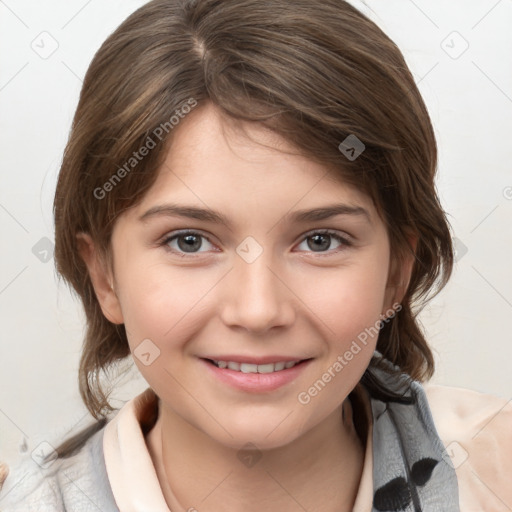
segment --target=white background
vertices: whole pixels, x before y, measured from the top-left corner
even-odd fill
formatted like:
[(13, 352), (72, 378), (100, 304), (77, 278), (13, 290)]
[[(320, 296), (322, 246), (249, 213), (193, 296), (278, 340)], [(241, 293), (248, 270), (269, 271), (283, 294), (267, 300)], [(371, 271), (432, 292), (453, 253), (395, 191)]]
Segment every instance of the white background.
[[(53, 240), (52, 202), (59, 167), (85, 70), (102, 42), (124, 19), (145, 1), (49, 0), (45, 2), (4, 0), (0, 2), (0, 226), (1, 230), (0, 277), (0, 459), (10, 463), (21, 450), (32, 449), (42, 441), (59, 442), (71, 429), (85, 427), (91, 420), (78, 394), (77, 371), (83, 332), (83, 317), (81, 306), (64, 285), (58, 284), (51, 258), (43, 263), (32, 249)], [(440, 149), (438, 189), (458, 241), (458, 260), (451, 282), (420, 316), (436, 355), (437, 373), (431, 382), (468, 388), (512, 399), (512, 336), (510, 332), (512, 313), (512, 163), (512, 0), (385, 0), (367, 0), (366, 5), (352, 2), (371, 17), (401, 48), (430, 111)], [(117, 407), (147, 386), (132, 364), (130, 372), (120, 383), (111, 403)], [(46, 50), (58, 44), (55, 53), (42, 59), (31, 46), (41, 45), (44, 37)]]

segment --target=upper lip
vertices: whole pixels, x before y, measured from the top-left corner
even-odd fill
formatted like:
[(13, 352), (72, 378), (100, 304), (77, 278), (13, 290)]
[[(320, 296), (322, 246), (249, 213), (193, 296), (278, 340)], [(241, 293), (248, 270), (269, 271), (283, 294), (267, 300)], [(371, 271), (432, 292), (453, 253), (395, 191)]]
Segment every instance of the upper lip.
[(243, 363), (260, 365), (281, 362), (292, 362), (301, 361), (310, 358), (293, 357), (282, 355), (276, 355), (262, 356), (258, 357), (254, 356), (237, 355), (231, 354), (232, 355), (209, 356), (201, 357), (204, 359), (208, 359), (216, 361), (236, 362), (241, 364)]

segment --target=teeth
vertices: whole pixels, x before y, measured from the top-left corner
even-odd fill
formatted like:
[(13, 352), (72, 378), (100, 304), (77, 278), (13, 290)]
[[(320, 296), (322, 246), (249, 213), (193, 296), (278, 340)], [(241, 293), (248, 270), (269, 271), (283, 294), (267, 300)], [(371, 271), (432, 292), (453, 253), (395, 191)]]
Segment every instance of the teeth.
[(227, 368), (235, 371), (239, 371), (243, 373), (271, 373), (279, 371), (290, 368), (294, 366), (301, 361), (295, 361), (271, 363), (259, 365), (246, 363), (239, 363), (230, 361), (226, 361), (214, 360), (214, 364), (218, 367), (223, 369)]

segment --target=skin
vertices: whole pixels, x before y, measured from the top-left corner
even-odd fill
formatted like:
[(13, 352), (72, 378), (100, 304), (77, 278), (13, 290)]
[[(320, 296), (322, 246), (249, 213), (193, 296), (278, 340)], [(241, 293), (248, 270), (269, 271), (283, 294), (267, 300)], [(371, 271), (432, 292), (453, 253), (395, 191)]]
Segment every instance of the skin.
[[(413, 261), (396, 270), (391, 256), (387, 231), (368, 196), (336, 179), (328, 169), (298, 154), (282, 139), (257, 124), (244, 124), (250, 139), (220, 115), (217, 109), (207, 102), (190, 113), (173, 132), (173, 142), (157, 180), (139, 205), (123, 213), (117, 220), (112, 235), (113, 271), (104, 267), (88, 234), (78, 234), (80, 247), (105, 317), (113, 323), (125, 324), (132, 353), (145, 338), (160, 350), (160, 355), (147, 367), (134, 355), (139, 370), (160, 399), (159, 418), (146, 439), (166, 501), (173, 512), (194, 507), (200, 512), (269, 511), (351, 511), (357, 491), (363, 464), (363, 448), (355, 432), (348, 395), (357, 384), (368, 365), (378, 340), (370, 337), (357, 355), (307, 404), (298, 403), (298, 393), (308, 390), (366, 328), (372, 326), (405, 294)], [(258, 393), (237, 390), (216, 379), (198, 357), (214, 354), (286, 355), (296, 359), (315, 358), (293, 381), (272, 392)], [(217, 210), (230, 219), (230, 228), (208, 221), (180, 217), (154, 216), (142, 223), (138, 218), (152, 206), (173, 202)], [(325, 220), (291, 223), (284, 218), (287, 213), (339, 203), (364, 207), (370, 215), (339, 215)], [(183, 229), (199, 230), (195, 252), (187, 252), (183, 237), (162, 245), (163, 238)], [(249, 264), (235, 250), (250, 235), (264, 251)], [(245, 467), (236, 455), (247, 442), (254, 443), (262, 457), (253, 467)], [(329, 229), (353, 242), (349, 247), (327, 235), (315, 246), (311, 231)]]

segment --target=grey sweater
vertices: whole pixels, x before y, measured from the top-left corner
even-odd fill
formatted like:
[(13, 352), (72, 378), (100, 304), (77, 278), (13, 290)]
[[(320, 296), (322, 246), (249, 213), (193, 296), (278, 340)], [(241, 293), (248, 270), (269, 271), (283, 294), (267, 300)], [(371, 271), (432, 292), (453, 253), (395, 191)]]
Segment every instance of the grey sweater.
[(59, 512), (63, 511), (84, 512), (119, 512), (114, 499), (107, 475), (103, 453), (103, 437), (105, 426), (91, 437), (77, 453), (65, 459), (56, 459), (45, 469), (32, 459), (29, 452), (14, 466), (10, 467), (9, 473), (0, 492), (0, 512)]

